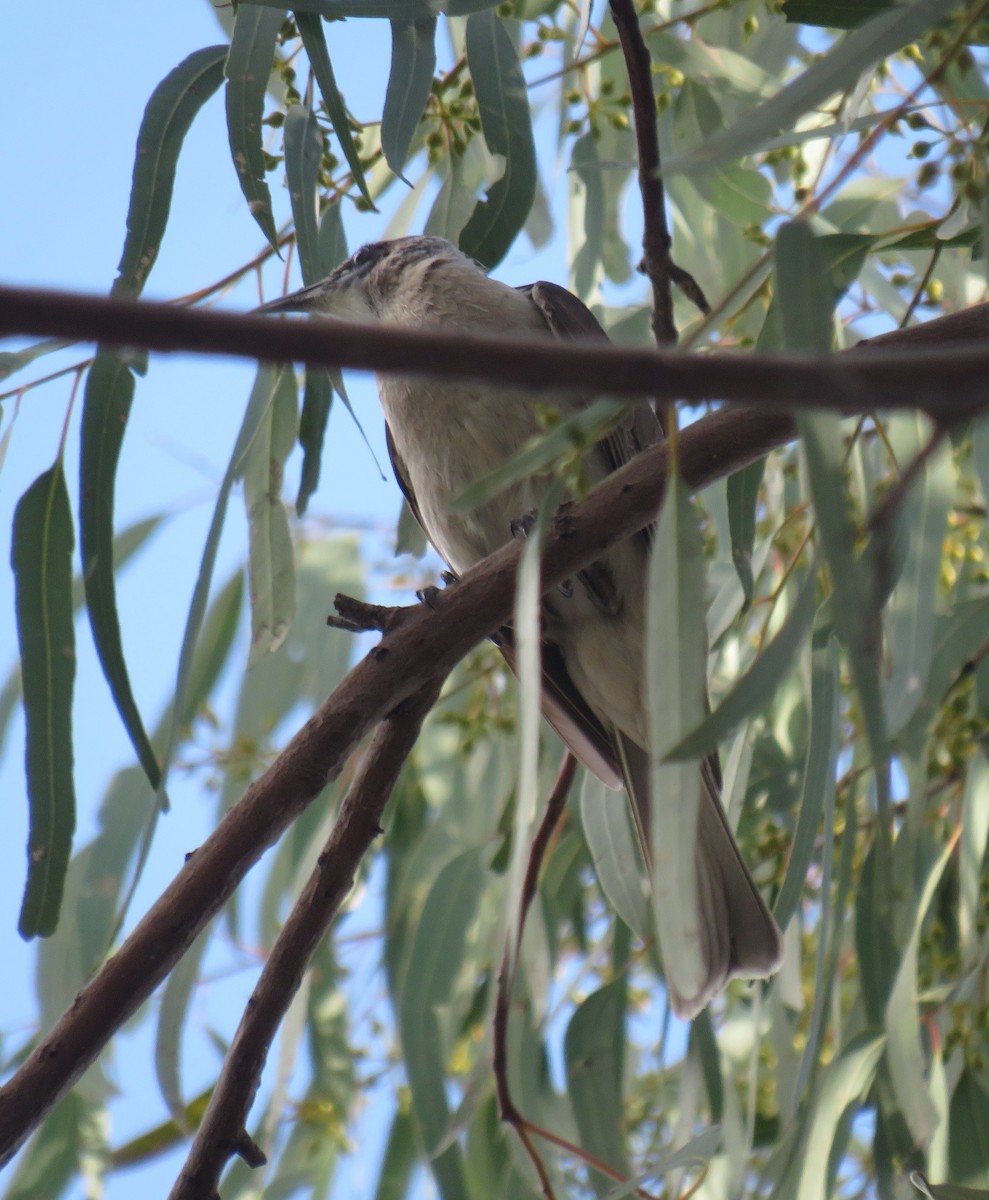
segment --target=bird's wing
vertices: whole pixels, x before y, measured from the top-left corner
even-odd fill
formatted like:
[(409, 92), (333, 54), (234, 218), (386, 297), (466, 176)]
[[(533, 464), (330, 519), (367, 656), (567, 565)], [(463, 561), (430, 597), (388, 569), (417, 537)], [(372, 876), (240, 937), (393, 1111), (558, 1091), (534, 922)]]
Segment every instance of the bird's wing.
[[(559, 285), (544, 280), (516, 289), (530, 298), (543, 317), (550, 332), (559, 339), (609, 341), (608, 336), (588, 307), (575, 295)], [(630, 406), (627, 419), (600, 442), (598, 446), (610, 473), (623, 466), (637, 454), (662, 439), (662, 429), (651, 404), (644, 402)], [(637, 535), (646, 547), (651, 543), (652, 525)]]
[[(587, 706), (571, 680), (558, 648), (552, 642), (544, 641), (542, 649), (542, 710), (547, 721), (579, 760), (608, 786), (616, 789), (622, 787), (622, 776), (615, 755), (611, 737)], [(413, 515), (428, 536), (408, 474), (386, 421), (386, 443), (397, 481)], [(513, 630), (506, 625), (494, 635), (493, 640), (513, 673), (517, 673)]]

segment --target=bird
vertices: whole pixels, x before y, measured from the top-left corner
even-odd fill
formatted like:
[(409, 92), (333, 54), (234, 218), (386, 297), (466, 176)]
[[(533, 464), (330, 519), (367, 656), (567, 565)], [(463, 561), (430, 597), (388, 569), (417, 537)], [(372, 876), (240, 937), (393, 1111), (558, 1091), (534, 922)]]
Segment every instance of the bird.
[[(542, 599), (542, 712), (578, 760), (613, 789), (625, 784), (645, 861), (649, 863), (650, 765), (645, 661), (646, 589), (650, 535), (648, 530), (620, 542)], [(518, 536), (520, 523), (536, 509), (549, 484), (545, 475), (521, 479), (468, 511), (451, 508), (451, 501), (482, 475), (515, 456), (542, 428), (531, 391), (476, 383), (379, 374), (376, 382), (386, 423), (386, 440), (397, 481), (428, 539), (456, 576)], [(543, 281), (516, 288), (491, 277), (448, 240), (433, 236), (410, 236), (366, 244), (322, 280), (261, 306), (268, 313), (298, 312), (413, 329), (508, 336), (607, 341), (607, 335), (583, 301), (561, 286)], [(667, 987), (674, 1013), (689, 1021), (734, 977), (767, 978), (779, 968), (783, 952), (780, 932), (742, 858), (720, 801), (720, 778), (716, 754), (700, 765), (695, 859), (697, 895), (679, 897), (695, 916), (696, 943), (687, 949), (700, 969), (678, 973), (679, 956), (663, 939), (677, 936), (657, 921)], [(632, 405), (628, 419), (590, 449), (583, 467), (588, 484), (599, 482), (662, 434), (651, 406)], [(560, 392), (550, 399), (566, 414), (587, 405), (592, 397)], [(496, 639), (510, 665), (514, 663), (512, 633), (507, 628)]]

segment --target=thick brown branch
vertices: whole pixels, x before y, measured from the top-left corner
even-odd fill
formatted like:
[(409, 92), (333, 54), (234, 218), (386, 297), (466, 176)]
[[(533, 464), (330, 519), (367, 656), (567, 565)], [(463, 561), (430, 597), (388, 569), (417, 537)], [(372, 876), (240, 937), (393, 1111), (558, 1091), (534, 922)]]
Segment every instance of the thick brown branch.
[[(400, 373), (483, 380), (545, 389), (566, 386), (624, 396), (654, 396), (659, 402), (723, 400), (778, 411), (820, 407), (851, 413), (898, 407), (918, 408), (943, 421), (953, 421), (989, 406), (989, 303), (943, 319), (932, 348), (923, 336), (873, 342), (860, 353), (800, 359), (736, 354), (689, 354), (603, 345), (472, 337), (450, 333), (411, 331), (339, 321), (278, 321), (264, 316), (181, 309), (170, 305), (20, 288), (0, 288), (0, 334), (37, 334), (96, 341), (117, 346), (135, 345), (163, 351), (189, 351)], [(886, 346), (920, 344), (923, 351), (891, 350)], [(960, 344), (959, 328), (973, 344)]]
[[(49, 1109), (79, 1077), (115, 1032), (153, 992), (251, 867), (337, 773), (362, 737), (418, 688), (420, 680), (447, 673), (472, 647), (510, 620), (520, 545), (510, 543), (433, 598), (432, 606), (416, 606), (350, 671), (338, 688), (192, 856), (144, 918), (0, 1092), (0, 1165), (8, 1160)], [(667, 477), (664, 448), (657, 445), (594, 490), (586, 502), (569, 508), (546, 541), (543, 584), (554, 587), (617, 541), (653, 521)], [(790, 418), (780, 414), (724, 410), (683, 431), (680, 441), (681, 470), (692, 487), (703, 487), (755, 459), (793, 435)]]
[(188, 1158), (170, 1194), (170, 1200), (194, 1200), (216, 1193), (221, 1171), (246, 1135), (246, 1123), (272, 1040), (302, 980), (309, 961), (351, 889), (358, 866), (379, 831), (383, 812), (399, 773), (418, 736), (423, 721), (438, 696), (443, 676), (438, 676), (395, 710), (380, 724), (360, 771), (344, 800), (332, 832), (314, 870), (276, 942), (262, 972), (233, 1041)]

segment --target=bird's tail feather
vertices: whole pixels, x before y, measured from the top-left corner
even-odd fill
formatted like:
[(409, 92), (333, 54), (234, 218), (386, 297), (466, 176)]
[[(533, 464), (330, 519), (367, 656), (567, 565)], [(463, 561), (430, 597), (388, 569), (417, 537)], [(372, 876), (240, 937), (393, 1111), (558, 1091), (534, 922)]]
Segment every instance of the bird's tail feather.
[[(693, 898), (683, 897), (682, 902), (696, 904), (705, 969), (702, 987), (688, 994), (668, 972), (667, 982), (673, 1007), (679, 1017), (693, 1018), (732, 977), (766, 978), (778, 968), (782, 955), (781, 934), (742, 858), (726, 818), (712, 773), (704, 770), (699, 780), (702, 790), (699, 808), (696, 844), (697, 895)], [(620, 757), (645, 860), (651, 862), (649, 833), (651, 799), (649, 790), (650, 766), (648, 753), (626, 738), (620, 737)], [(670, 927), (679, 928), (678, 922), (664, 923), (659, 915), (660, 944)], [(665, 954), (667, 964), (677, 959), (676, 955)]]

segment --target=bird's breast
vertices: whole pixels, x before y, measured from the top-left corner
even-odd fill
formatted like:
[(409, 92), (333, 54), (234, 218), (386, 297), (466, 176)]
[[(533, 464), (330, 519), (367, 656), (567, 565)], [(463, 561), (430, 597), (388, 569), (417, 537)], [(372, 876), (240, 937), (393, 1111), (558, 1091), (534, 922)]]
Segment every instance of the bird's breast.
[(511, 521), (528, 513), (537, 503), (548, 482), (537, 477), (515, 484), (472, 512), (452, 512), (450, 503), (472, 482), (510, 460), (538, 430), (531, 398), (501, 389), (485, 389), (441, 382), (379, 378), (379, 392), (393, 441), (430, 541), (454, 570), (460, 573), (511, 539)]

